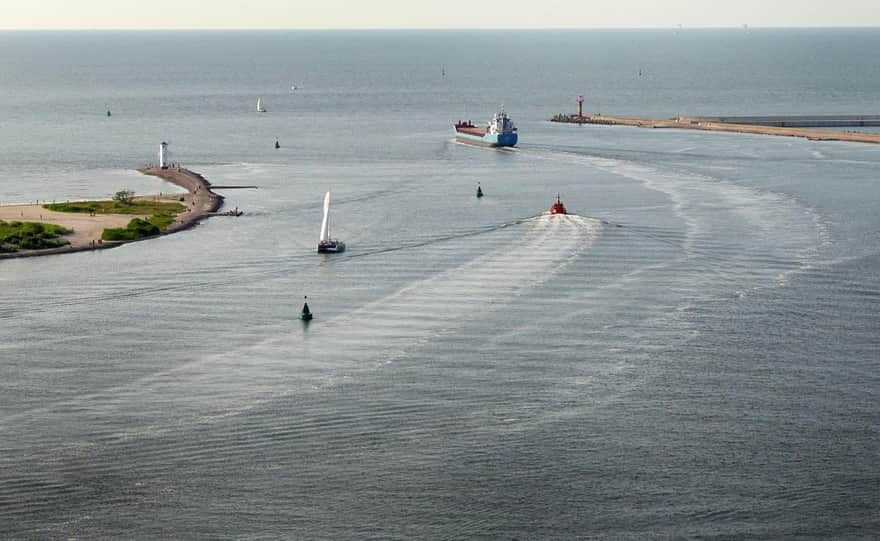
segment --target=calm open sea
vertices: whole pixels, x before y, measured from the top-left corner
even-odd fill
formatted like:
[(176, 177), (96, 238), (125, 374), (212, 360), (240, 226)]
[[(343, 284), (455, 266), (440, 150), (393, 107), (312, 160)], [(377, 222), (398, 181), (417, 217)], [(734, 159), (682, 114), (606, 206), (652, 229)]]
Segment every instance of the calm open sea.
[[(145, 195), (173, 188), (133, 169), (154, 160), (159, 141), (169, 140), (173, 158), (220, 185), (254, 184), (260, 189), (224, 192), (244, 217), (211, 219), (187, 232), (106, 251), (0, 262), (0, 538), (7, 539), (416, 539), (877, 538), (880, 525), (880, 146), (729, 134), (550, 124), (547, 117), (575, 110), (575, 96), (584, 94), (586, 111), (649, 116), (763, 114), (877, 114), (880, 101), (880, 30), (657, 30), (649, 31), (150, 32), (0, 33), (0, 204), (107, 196), (124, 187)], [(484, 123), (502, 104), (521, 128), (517, 150), (492, 150), (455, 144), (451, 126), (459, 118)], [(327, 257), (315, 254), (323, 193), (334, 194), (333, 233), (349, 245), (346, 254)], [(541, 217), (558, 192), (574, 216)], [(317, 318), (306, 328), (296, 319), (304, 294)], [(254, 112), (259, 97), (269, 112)], [(487, 197), (473, 197), (478, 181)]]

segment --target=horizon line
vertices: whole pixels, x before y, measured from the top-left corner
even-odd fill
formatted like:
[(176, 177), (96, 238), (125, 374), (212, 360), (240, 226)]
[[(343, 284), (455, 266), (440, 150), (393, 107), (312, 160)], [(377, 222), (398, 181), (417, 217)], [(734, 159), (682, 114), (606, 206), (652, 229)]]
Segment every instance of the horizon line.
[(673, 26), (598, 26), (594, 27), (580, 26), (513, 27), (178, 27), (168, 28), (150, 27), (146, 28), (134, 27), (96, 27), (92, 28), (72, 27), (23, 28), (11, 27), (0, 27), (0, 32), (112, 32), (117, 31), (152, 32), (237, 31), (248, 32), (277, 31), (541, 31), (564, 30), (671, 30), (676, 31), (693, 30), (771, 30), (808, 29), (880, 29), (880, 25), (833, 25), (829, 26), (799, 25), (784, 26), (740, 24), (741, 25)]

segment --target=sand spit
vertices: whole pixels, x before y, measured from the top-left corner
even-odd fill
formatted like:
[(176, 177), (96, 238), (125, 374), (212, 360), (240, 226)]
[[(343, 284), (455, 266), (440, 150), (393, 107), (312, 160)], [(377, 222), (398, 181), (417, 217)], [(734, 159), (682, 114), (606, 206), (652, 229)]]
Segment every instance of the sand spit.
[[(49, 211), (38, 204), (0, 206), (0, 221), (30, 221), (56, 224), (74, 230), (73, 234), (62, 237), (71, 244), (62, 247), (42, 250), (22, 250), (7, 254), (0, 254), (0, 259), (18, 258), (111, 248), (127, 242), (100, 242), (101, 234), (105, 228), (125, 227), (133, 218), (146, 218), (150, 216), (125, 214), (100, 214), (92, 216), (87, 214)], [(178, 167), (163, 169), (156, 167), (147, 167), (138, 170), (143, 174), (156, 176), (188, 190), (187, 194), (168, 194), (137, 197), (141, 200), (155, 200), (182, 203), (188, 208), (161, 234), (165, 235), (190, 228), (217, 211), (223, 205), (223, 197), (211, 191), (211, 185), (203, 176), (187, 169)]]

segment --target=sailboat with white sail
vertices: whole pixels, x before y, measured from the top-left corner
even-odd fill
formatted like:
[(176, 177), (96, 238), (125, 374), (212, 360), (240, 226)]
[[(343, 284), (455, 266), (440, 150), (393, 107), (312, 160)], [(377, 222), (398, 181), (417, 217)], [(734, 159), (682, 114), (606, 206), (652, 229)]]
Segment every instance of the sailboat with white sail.
[(261, 98), (258, 98), (256, 108), (257, 112), (261, 113), (265, 113), (266, 111), (262, 104)]
[(331, 239), (330, 234), (330, 210), (331, 196), (329, 191), (325, 194), (323, 210), (323, 218), (322, 222), (319, 242), (317, 248), (317, 253), (339, 253), (345, 251), (345, 246), (344, 242), (335, 239)]

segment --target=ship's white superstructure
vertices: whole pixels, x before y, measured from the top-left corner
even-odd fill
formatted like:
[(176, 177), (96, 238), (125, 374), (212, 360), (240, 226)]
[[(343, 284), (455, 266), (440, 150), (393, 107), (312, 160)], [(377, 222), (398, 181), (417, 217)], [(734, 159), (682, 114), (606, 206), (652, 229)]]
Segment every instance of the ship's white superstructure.
[(509, 134), (515, 132), (516, 128), (509, 116), (503, 109), (499, 112), (495, 113), (489, 125), (487, 130), (489, 134)]

